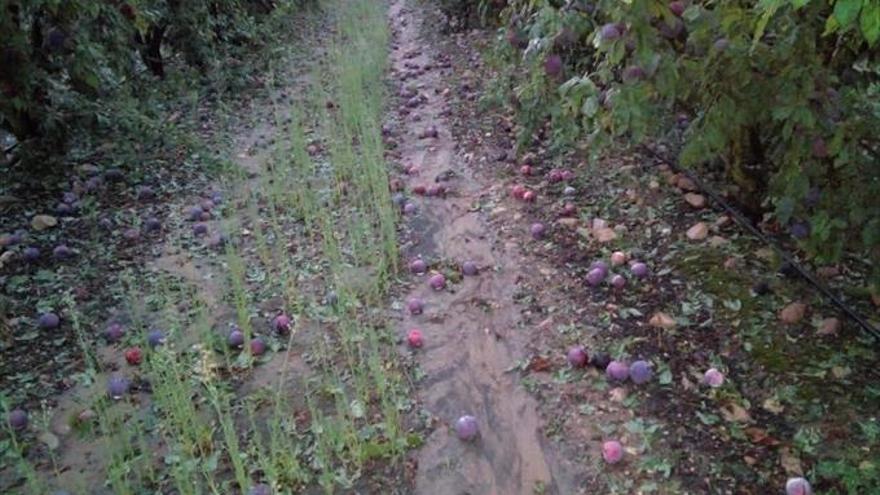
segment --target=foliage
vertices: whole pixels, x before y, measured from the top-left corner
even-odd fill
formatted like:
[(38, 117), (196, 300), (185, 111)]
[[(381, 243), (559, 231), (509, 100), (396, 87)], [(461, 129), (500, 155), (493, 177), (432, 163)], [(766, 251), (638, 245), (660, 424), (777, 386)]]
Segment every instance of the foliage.
[(46, 150), (50, 156), (64, 155), (65, 147), (76, 130), (94, 134), (121, 127), (131, 135), (137, 135), (164, 110), (167, 99), (163, 94), (173, 90), (193, 91), (192, 80), (234, 84), (248, 54), (262, 47), (272, 25), (270, 21), (313, 0), (300, 0), (243, 2), (239, 0), (146, 0), (99, 2), (84, 0), (0, 0), (0, 128), (14, 135), (31, 152)]
[[(876, 165), (880, 150), (876, 129), (880, 128), (880, 53), (876, 50), (880, 36), (880, 4), (875, 0), (761, 0), (757, 2), (722, 1), (709, 3), (648, 0), (587, 2), (583, 1), (512, 0), (501, 13), (497, 50), (499, 80), (511, 97), (521, 125), (521, 142), (525, 142), (549, 120), (556, 147), (586, 140), (594, 151), (620, 141), (668, 140), (680, 146), (680, 163), (726, 176), (729, 189), (745, 209), (758, 219), (770, 209), (781, 229), (791, 229), (807, 253), (821, 263), (839, 261), (844, 251), (856, 250), (872, 261), (876, 280), (880, 275), (880, 170)], [(550, 70), (550, 57), (558, 55), (564, 63), (561, 74)]]

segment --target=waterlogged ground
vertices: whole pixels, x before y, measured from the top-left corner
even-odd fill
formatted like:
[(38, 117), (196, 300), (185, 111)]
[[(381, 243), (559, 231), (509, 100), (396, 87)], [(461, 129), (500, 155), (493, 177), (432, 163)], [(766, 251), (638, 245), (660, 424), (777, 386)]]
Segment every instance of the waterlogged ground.
[[(491, 98), (496, 90), (488, 32), (449, 33), (432, 6), (410, 0), (330, 2), (302, 28), (302, 39), (270, 73), (254, 76), (264, 90), (237, 104), (244, 122), (209, 118), (201, 137), (225, 155), (224, 167), (208, 169), (192, 156), (173, 175), (78, 168), (82, 211), (39, 230), (29, 225), (35, 215), (53, 207), (11, 207), (3, 220), (4, 231), (28, 230), (24, 240), (2, 254), (5, 314), (2, 373), (3, 407), (27, 411), (27, 424), (5, 422), (0, 483), (3, 493), (351, 493), (484, 494), (783, 493), (787, 478), (806, 477), (817, 493), (875, 493), (880, 482), (874, 341), (866, 340), (810, 288), (778, 271), (778, 259), (658, 159), (626, 149), (595, 160), (581, 149), (551, 150), (542, 131), (526, 150), (515, 151), (516, 122)], [(651, 372), (644, 383), (608, 380), (603, 360), (646, 361)], [(469, 441), (459, 439), (454, 425), (463, 414), (475, 417), (479, 433)], [(609, 264), (609, 273), (592, 286), (585, 281), (598, 260)], [(827, 283), (838, 287), (846, 267), (821, 267)], [(577, 345), (586, 349), (587, 366), (572, 366), (566, 354)], [(49, 252), (61, 242), (73, 246), (72, 259), (53, 259)], [(620, 461), (603, 459), (603, 444), (620, 441)], [(61, 317), (58, 327), (40, 328), (36, 318), (49, 311)], [(24, 245), (40, 245), (38, 262), (24, 263)], [(645, 262), (646, 276), (635, 276), (630, 262)], [(104, 177), (96, 191), (84, 188), (90, 177)], [(704, 376), (710, 368), (722, 379), (710, 386)], [(124, 330), (118, 337), (104, 331), (115, 322)], [(146, 228), (150, 215), (160, 220), (159, 230)]]

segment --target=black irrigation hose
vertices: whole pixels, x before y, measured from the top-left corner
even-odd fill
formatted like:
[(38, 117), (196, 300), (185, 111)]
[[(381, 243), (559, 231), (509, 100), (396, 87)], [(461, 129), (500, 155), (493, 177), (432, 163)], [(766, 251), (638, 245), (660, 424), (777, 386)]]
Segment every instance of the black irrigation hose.
[(866, 319), (836, 296), (832, 291), (796, 261), (792, 255), (780, 247), (778, 243), (766, 235), (741, 213), (722, 198), (719, 194), (709, 187), (692, 172), (678, 165), (676, 161), (672, 160), (647, 146), (641, 146), (648, 154), (670, 165), (673, 170), (684, 175), (736, 220), (742, 226), (781, 256), (783, 260), (797, 272), (800, 276), (817, 289), (829, 300), (848, 317), (857, 323), (864, 330), (880, 341), (880, 331), (869, 323)]

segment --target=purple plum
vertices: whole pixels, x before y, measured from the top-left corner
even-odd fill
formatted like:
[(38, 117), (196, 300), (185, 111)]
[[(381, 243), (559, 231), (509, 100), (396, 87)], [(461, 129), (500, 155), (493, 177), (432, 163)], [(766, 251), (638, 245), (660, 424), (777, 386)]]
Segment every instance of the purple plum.
[(412, 273), (417, 274), (424, 274), (427, 269), (427, 264), (422, 258), (417, 258), (410, 263), (410, 269)]
[(610, 278), (610, 283), (614, 288), (619, 290), (624, 288), (626, 284), (626, 278), (619, 274), (615, 274)]
[(266, 350), (266, 345), (264, 341), (258, 337), (254, 337), (250, 342), (250, 349), (251, 353), (255, 356), (260, 356), (264, 354)]
[(446, 281), (445, 277), (441, 274), (437, 273), (430, 277), (429, 282), (430, 287), (436, 290), (442, 290), (444, 287), (445, 289)]
[(552, 78), (556, 78), (562, 74), (563, 64), (561, 57), (557, 54), (551, 54), (546, 57), (544, 63), (544, 68), (546, 75)]
[(145, 232), (155, 232), (161, 230), (162, 226), (161, 221), (156, 217), (152, 216), (145, 219), (143, 226)]
[(543, 223), (533, 223), (530, 228), (531, 235), (534, 239), (539, 240), (543, 238), (545, 234), (546, 229)]
[(228, 336), (227, 341), (230, 347), (235, 348), (240, 348), (243, 346), (245, 339), (244, 333), (237, 329), (232, 330)]
[(794, 478), (789, 478), (785, 484), (786, 495), (812, 495), (812, 489), (810, 483), (805, 479), (801, 477), (796, 477)]
[(125, 377), (114, 376), (109, 378), (107, 386), (108, 395), (114, 400), (118, 400), (125, 396), (128, 392), (130, 386), (129, 382)]
[(589, 359), (589, 363), (595, 368), (599, 370), (604, 371), (612, 360), (609, 354), (604, 352), (595, 352), (591, 354)]
[(642, 278), (646, 277), (649, 273), (648, 267), (645, 263), (641, 262), (633, 262), (630, 266), (630, 271), (632, 275), (638, 278)]
[(723, 373), (715, 368), (709, 368), (705, 373), (703, 379), (703, 383), (710, 387), (715, 388), (721, 387), (723, 384), (725, 379)]
[(77, 195), (75, 193), (71, 192), (64, 192), (62, 196), (62, 202), (66, 203), (67, 204), (71, 204), (75, 203), (78, 199)]
[(272, 490), (270, 486), (266, 484), (260, 483), (262, 484), (257, 484), (252, 486), (248, 491), (248, 495), (272, 495)]
[(124, 230), (122, 235), (126, 242), (131, 243), (135, 243), (140, 237), (140, 231), (135, 228), (129, 228)]
[(8, 413), (8, 422), (9, 426), (16, 430), (23, 430), (27, 427), (28, 423), (28, 415), (24, 410), (20, 409), (14, 409)]
[(610, 23), (603, 25), (600, 31), (600, 36), (603, 41), (607, 41), (609, 42), (617, 40), (621, 37), (621, 33), (618, 27), (615, 23)]
[(625, 381), (629, 376), (629, 367), (623, 362), (615, 360), (612, 360), (606, 368), (606, 374), (609, 379), (616, 381)]
[(479, 427), (475, 417), (468, 415), (463, 415), (455, 422), (455, 430), (458, 438), (463, 441), (471, 441), (475, 439), (479, 432)]
[(605, 278), (607, 272), (598, 267), (590, 270), (587, 275), (586, 280), (587, 284), (594, 287), (600, 285)]
[(806, 221), (797, 221), (791, 224), (790, 231), (792, 236), (797, 239), (804, 239), (809, 237), (811, 229), (810, 228), (810, 224)]
[(200, 205), (190, 207), (187, 211), (187, 219), (190, 221), (195, 222), (200, 220), (201, 216), (204, 211)]
[(629, 375), (632, 381), (636, 384), (644, 384), (651, 380), (653, 372), (651, 363), (643, 360), (637, 360), (630, 365), (629, 371)]
[(412, 315), (418, 315), (422, 313), (424, 309), (424, 305), (423, 301), (419, 298), (413, 298), (409, 299), (407, 303), (407, 307), (409, 311)]
[(583, 346), (575, 346), (570, 349), (567, 354), (567, 359), (570, 365), (575, 368), (581, 368), (585, 367), (588, 363), (589, 359), (588, 355)]
[(38, 324), (40, 328), (47, 330), (54, 329), (58, 327), (60, 323), (60, 318), (56, 314), (51, 312), (47, 312), (40, 315), (38, 319)]
[(138, 200), (143, 201), (148, 201), (154, 199), (156, 195), (154, 190), (149, 186), (138, 186), (136, 189), (136, 195)]
[(147, 337), (147, 339), (149, 346), (154, 348), (158, 346), (165, 345), (166, 337), (163, 331), (158, 329), (153, 329), (155, 330), (150, 331)]
[(62, 244), (57, 246), (53, 249), (53, 258), (60, 260), (65, 260), (73, 257), (74, 253), (72, 249), (70, 249), (67, 245)]
[(417, 210), (417, 208), (415, 204), (411, 202), (406, 202), (403, 207), (403, 213), (409, 215), (414, 214)]
[(119, 323), (114, 322), (109, 325), (106, 329), (104, 334), (107, 341), (111, 343), (115, 343), (122, 339), (124, 335), (125, 331), (123, 326)]
[(207, 224), (203, 223), (197, 223), (193, 225), (192, 230), (195, 236), (202, 236), (207, 234), (208, 232), (208, 228)]
[(273, 323), (273, 327), (277, 333), (281, 334), (285, 333), (289, 331), (291, 326), (291, 319), (285, 314), (279, 314), (274, 318)]
[(622, 79), (626, 82), (631, 82), (641, 80), (645, 78), (646, 74), (644, 70), (640, 66), (632, 65), (625, 68), (622, 73)]
[(469, 260), (462, 263), (461, 269), (463, 274), (467, 276), (474, 276), (478, 274), (478, 268), (475, 262)]
[(38, 261), (40, 256), (40, 252), (38, 248), (34, 247), (26, 247), (22, 252), (22, 256), (25, 261), (31, 263)]

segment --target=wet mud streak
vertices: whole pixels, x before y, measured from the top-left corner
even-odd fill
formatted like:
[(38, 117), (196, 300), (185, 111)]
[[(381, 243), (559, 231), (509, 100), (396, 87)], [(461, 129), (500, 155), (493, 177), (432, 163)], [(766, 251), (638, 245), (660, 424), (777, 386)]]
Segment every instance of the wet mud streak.
[[(391, 57), (392, 71), (403, 87), (414, 88), (427, 99), (402, 120), (399, 151), (403, 164), (418, 166), (419, 175), (410, 179), (409, 186), (435, 183), (435, 177), (454, 171), (453, 179), (441, 182), (453, 192), (446, 198), (426, 197), (420, 201), (418, 217), (413, 222), (416, 246), (410, 252), (434, 263), (441, 260), (456, 263), (471, 259), (481, 268), (479, 276), (466, 278), (442, 291), (434, 291), (427, 286), (427, 277), (420, 277), (409, 297), (421, 297), (425, 302), (425, 314), (403, 317), (400, 332), (419, 327), (425, 336), (425, 345), (419, 352), (419, 364), (426, 376), (419, 385), (420, 401), (439, 422), (419, 453), (415, 492), (423, 495), (574, 493), (541, 431), (541, 422), (534, 399), (523, 389), (516, 372), (506, 372), (520, 360), (527, 333), (515, 327), (521, 310), (514, 302), (516, 279), (522, 256), (514, 245), (505, 245), (492, 233), (485, 215), (473, 207), (491, 186), (470, 172), (456, 153), (456, 144), (451, 135), (442, 89), (444, 83), (431, 53), (420, 40), (422, 16), (404, 0), (396, 0), (390, 8), (390, 18), (395, 35)], [(459, 442), (452, 429), (457, 418), (466, 413), (478, 418), (481, 434), (474, 443)], [(438, 138), (420, 139), (423, 129), (432, 124), (438, 129)]]

